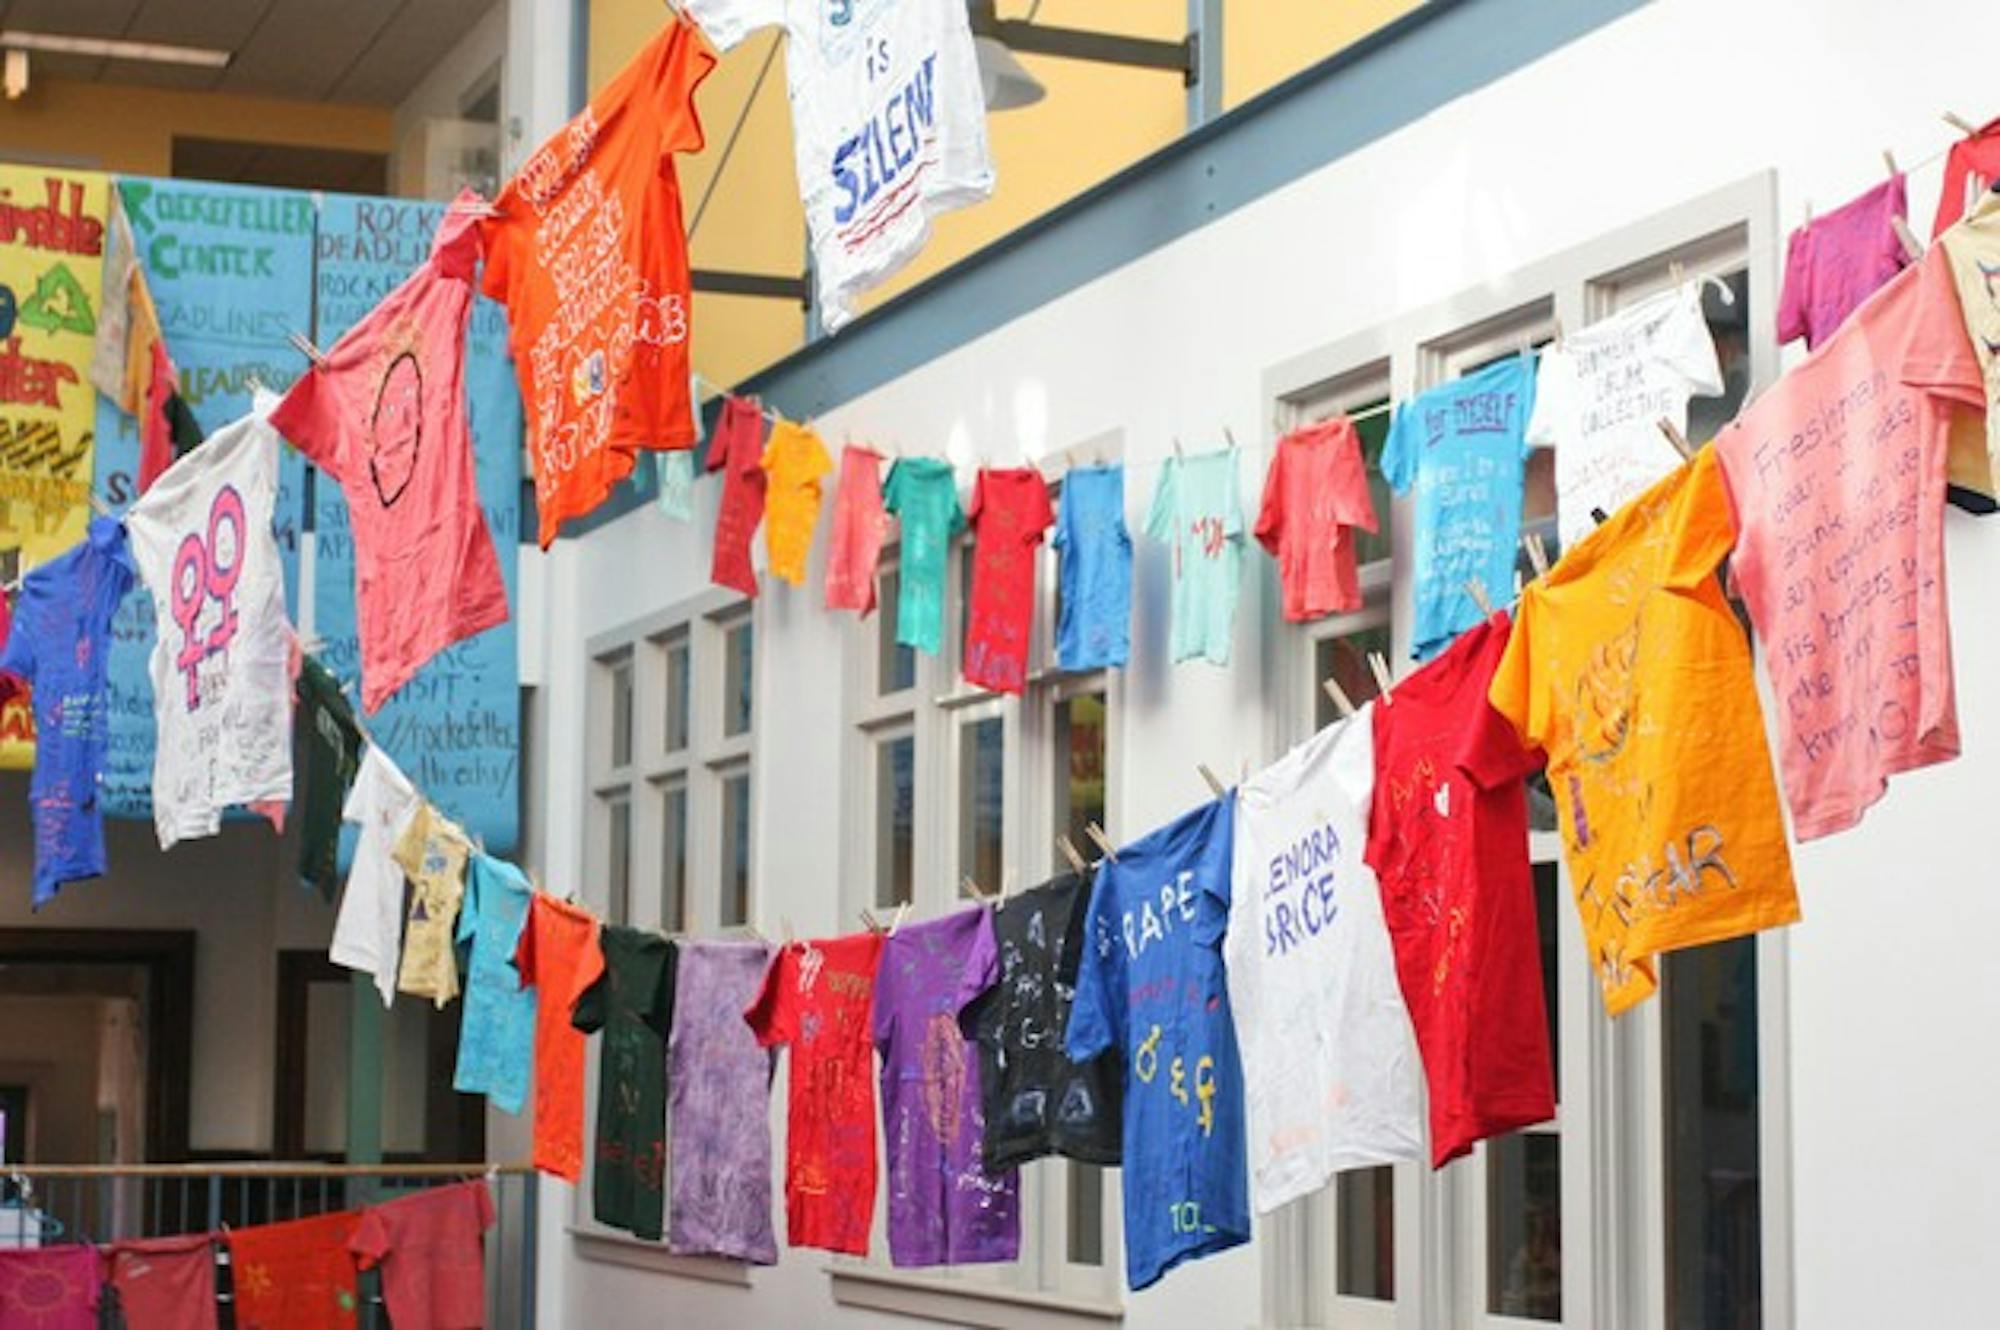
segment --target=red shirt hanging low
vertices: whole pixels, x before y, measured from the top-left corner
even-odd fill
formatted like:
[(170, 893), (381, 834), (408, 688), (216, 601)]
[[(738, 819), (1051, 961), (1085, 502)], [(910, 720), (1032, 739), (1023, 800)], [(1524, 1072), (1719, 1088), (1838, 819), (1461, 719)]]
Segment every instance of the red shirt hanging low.
[(1020, 694), (1025, 684), (1033, 617), (1036, 562), (1035, 556), (1054, 517), (1046, 484), (1037, 469), (1020, 468), (980, 471), (966, 514), (974, 533), (973, 572), (964, 651), (964, 677), (969, 683), (998, 692)]

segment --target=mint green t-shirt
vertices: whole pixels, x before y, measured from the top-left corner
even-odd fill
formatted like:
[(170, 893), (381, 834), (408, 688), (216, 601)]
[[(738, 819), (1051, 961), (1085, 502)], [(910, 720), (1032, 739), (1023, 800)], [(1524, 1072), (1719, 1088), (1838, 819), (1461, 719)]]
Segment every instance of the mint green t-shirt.
[(1226, 449), (1195, 456), (1166, 458), (1146, 522), (1148, 535), (1170, 546), (1173, 560), (1172, 630), (1173, 657), (1176, 662), (1203, 657), (1220, 666), (1229, 664), (1240, 581), (1244, 529), (1236, 451)]
[(953, 467), (937, 457), (898, 460), (891, 468), (883, 493), (885, 508), (900, 519), (899, 585), (896, 642), (934, 656), (940, 652), (943, 636), (944, 600), (951, 540), (965, 525)]

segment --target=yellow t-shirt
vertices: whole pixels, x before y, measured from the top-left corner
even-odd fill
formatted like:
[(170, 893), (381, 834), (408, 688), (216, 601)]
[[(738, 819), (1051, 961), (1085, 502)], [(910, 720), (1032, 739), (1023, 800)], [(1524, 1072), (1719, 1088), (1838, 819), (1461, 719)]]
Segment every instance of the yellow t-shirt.
[(411, 895), (398, 986), (400, 992), (430, 998), (441, 1008), (460, 992), (454, 946), (455, 925), (463, 897), (465, 871), (471, 847), (462, 831), (428, 804), (420, 803), (394, 848), (393, 856), (411, 883)]
[[(1655, 954), (1738, 936), (1799, 919), (1799, 908), (1747, 641), (1713, 574), (1733, 543), (1732, 518), (1714, 449), (1708, 449), (1628, 503), (1524, 591), (1510, 640), (1488, 694), (1524, 746), (1545, 751), (1575, 899), (1609, 1014), (1618, 1015), (1655, 991)], [(1476, 755), (1473, 771), (1518, 772), (1519, 751)]]
[(1975, 210), (1939, 237), (1949, 259), (1967, 332), (1983, 376), (1987, 399), (1987, 412), (1961, 411), (1954, 417), (1950, 439), (1948, 479), (1955, 486), (1989, 500), (2000, 498), (2000, 195), (1989, 191)]
[(781, 420), (774, 426), (760, 462), (768, 477), (765, 519), (765, 534), (769, 573), (794, 585), (802, 585), (822, 499), (822, 480), (832, 469), (832, 459), (819, 437), (807, 427)]

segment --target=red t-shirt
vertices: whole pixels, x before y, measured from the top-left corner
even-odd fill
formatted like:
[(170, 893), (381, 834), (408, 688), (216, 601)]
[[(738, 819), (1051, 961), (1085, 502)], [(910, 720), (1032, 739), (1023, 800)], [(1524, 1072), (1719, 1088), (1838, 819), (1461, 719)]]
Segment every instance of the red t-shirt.
[[(1487, 688), (1507, 643), (1510, 626), (1504, 611), (1463, 634), (1444, 654), (1396, 686), (1390, 701), (1373, 706), (1376, 777), (1366, 857), (1378, 875), (1401, 987), (1426, 1070), (1434, 1167), (1466, 1153), (1479, 1141), (1554, 1117), (1553, 1077), (1522, 778), (1540, 766), (1540, 753), (1523, 753), (1509, 725), (1490, 709)], [(1519, 765), (1476, 784), (1466, 762), (1474, 743), (1493, 725), (1501, 728)]]
[(235, 1323), (239, 1330), (348, 1330), (357, 1325), (357, 1271), (349, 1243), (361, 1219), (360, 1211), (343, 1211), (311, 1218), (227, 1231), (225, 1238), (230, 1248), (235, 1300)]
[(364, 1270), (381, 1265), (384, 1296), (395, 1330), (481, 1330), (485, 1323), (484, 1232), (496, 1222), (493, 1202), (486, 1183), (474, 1181), (422, 1191), (367, 1209), (349, 1245)]
[(873, 986), (883, 940), (880, 934), (868, 932), (835, 939), (787, 944), (772, 959), (759, 994), (744, 1015), (762, 1046), (792, 1045), (788, 1106), (786, 1201), (789, 1243), (857, 1255), (867, 1253), (875, 1191), (875, 1099), (871, 1041)]
[(762, 467), (764, 422), (758, 399), (729, 397), (724, 402), (716, 428), (710, 439), (706, 461), (707, 470), (723, 470), (723, 486), (717, 517), (711, 578), (714, 583), (754, 598), (759, 585), (751, 560), (752, 539), (764, 515), (767, 477)]
[(1952, 146), (1945, 164), (1943, 185), (1933, 230), (1934, 239), (1966, 214), (1970, 202), (1989, 189), (2000, 179), (2000, 117), (1981, 127), (1976, 135), (1962, 139)]
[(43, 1248), (0, 1251), (0, 1330), (94, 1330), (98, 1323), (99, 1254), (88, 1244), (65, 1244)]
[(510, 345), (526, 411), (542, 546), (550, 545), (563, 521), (587, 513), (633, 470), (638, 449), (687, 449), (696, 440), (689, 399), (689, 267), (674, 153), (699, 151), (704, 139), (692, 96), (716, 59), (691, 21), (678, 18), (668, 24), (586, 107), (530, 157), (496, 200), (499, 216), (481, 224), (487, 261), (481, 289), (507, 307)]
[(106, 1251), (107, 1278), (116, 1291), (124, 1324), (138, 1330), (214, 1330), (218, 1323), (216, 1309), (216, 1261), (210, 1236), (204, 1234), (119, 1242)]
[(964, 676), (969, 683), (998, 692), (1019, 694), (1025, 685), (1034, 603), (1035, 555), (1054, 516), (1043, 477), (1033, 467), (980, 471), (966, 513), (974, 534), (973, 570), (965, 649)]
[(602, 970), (602, 954), (596, 943), (597, 920), (585, 911), (537, 891), (518, 940), (514, 960), (522, 986), (537, 988), (532, 1162), (537, 1169), (574, 1182), (580, 1178), (583, 1152), (583, 1076), (587, 1037), (571, 1025), (573, 1003)]
[(1297, 429), (1280, 440), (1268, 471), (1254, 535), (1279, 563), (1284, 618), (1297, 622), (1360, 609), (1362, 602), (1357, 575), (1353, 527), (1378, 530), (1357, 432), (1349, 419), (1343, 416)]

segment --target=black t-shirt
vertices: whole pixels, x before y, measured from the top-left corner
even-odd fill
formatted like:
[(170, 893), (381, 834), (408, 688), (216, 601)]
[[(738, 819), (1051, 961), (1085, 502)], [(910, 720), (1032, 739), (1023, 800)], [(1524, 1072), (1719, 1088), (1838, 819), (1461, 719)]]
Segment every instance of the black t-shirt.
[(998, 903), (993, 912), (993, 927), (1000, 968), (997, 982), (965, 1009), (964, 1026), (980, 1047), (985, 1119), (982, 1162), (994, 1173), (1052, 1153), (1103, 1166), (1120, 1164), (1123, 1069), (1115, 1052), (1078, 1065), (1063, 1050), (1082, 948), (1090, 884), (1086, 877), (1068, 874)]
[(677, 956), (675, 944), (655, 932), (608, 924), (598, 931), (605, 968), (579, 997), (572, 1011), (572, 1025), (588, 1034), (603, 1030), (599, 1064), (598, 1107), (593, 1176), (593, 1211), (598, 1221), (655, 1241), (662, 1236), (664, 1211), (666, 1092), (666, 1041), (671, 1027)]
[(305, 657), (295, 684), (294, 743), (304, 793), (296, 799), (292, 815), (301, 827), (299, 872), (303, 882), (316, 887), (330, 903), (335, 897), (339, 881), (336, 860), (343, 803), (358, 771), (364, 740), (336, 678), (314, 657)]

